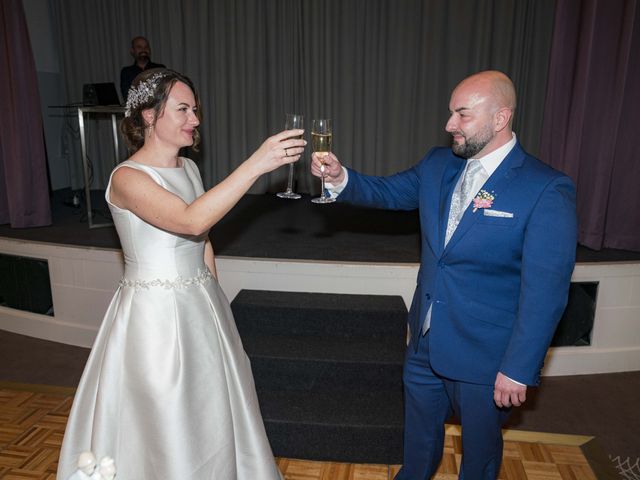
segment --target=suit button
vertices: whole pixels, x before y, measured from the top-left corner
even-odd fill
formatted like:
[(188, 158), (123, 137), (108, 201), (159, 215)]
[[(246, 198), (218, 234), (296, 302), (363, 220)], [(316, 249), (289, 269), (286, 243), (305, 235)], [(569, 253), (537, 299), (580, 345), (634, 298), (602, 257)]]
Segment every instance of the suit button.
[(427, 293), (426, 295), (426, 299), (429, 300), (431, 299), (431, 295)]

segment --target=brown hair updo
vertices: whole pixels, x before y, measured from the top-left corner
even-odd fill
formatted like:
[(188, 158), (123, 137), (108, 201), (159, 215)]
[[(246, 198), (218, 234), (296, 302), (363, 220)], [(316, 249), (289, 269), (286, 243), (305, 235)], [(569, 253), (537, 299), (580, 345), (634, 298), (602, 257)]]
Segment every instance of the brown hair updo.
[[(145, 143), (145, 132), (148, 127), (142, 115), (142, 110), (153, 109), (155, 113), (154, 124), (163, 111), (171, 88), (178, 82), (186, 84), (192, 91), (194, 95), (197, 109), (197, 115), (200, 119), (200, 104), (198, 95), (192, 81), (187, 77), (173, 70), (162, 68), (144, 70), (134, 80), (127, 96), (125, 111), (125, 117), (122, 121), (120, 127), (130, 154), (136, 153)], [(194, 131), (192, 148), (197, 151), (197, 147), (200, 141), (200, 132), (196, 128)]]

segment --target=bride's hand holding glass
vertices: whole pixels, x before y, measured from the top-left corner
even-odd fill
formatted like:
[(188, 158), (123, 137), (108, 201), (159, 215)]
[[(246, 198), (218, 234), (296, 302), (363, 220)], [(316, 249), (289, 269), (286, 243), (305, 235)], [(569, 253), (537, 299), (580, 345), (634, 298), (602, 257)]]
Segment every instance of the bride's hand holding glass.
[(249, 158), (245, 163), (254, 169), (257, 176), (270, 172), (284, 165), (292, 163), (300, 159), (307, 142), (300, 137), (304, 134), (304, 129), (292, 129), (283, 131), (267, 139), (263, 143)]

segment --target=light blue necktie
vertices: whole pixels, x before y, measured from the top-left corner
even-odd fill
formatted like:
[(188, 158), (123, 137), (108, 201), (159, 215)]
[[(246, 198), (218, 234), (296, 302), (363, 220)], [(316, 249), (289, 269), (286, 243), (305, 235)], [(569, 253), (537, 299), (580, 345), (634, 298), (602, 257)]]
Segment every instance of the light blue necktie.
[(445, 246), (455, 231), (465, 211), (472, 199), (479, 189), (481, 185), (474, 186), (480, 178), (480, 174), (485, 172), (480, 160), (472, 159), (467, 161), (466, 169), (464, 173), (462, 181), (459, 185), (459, 188), (455, 188), (453, 193), (445, 238)]

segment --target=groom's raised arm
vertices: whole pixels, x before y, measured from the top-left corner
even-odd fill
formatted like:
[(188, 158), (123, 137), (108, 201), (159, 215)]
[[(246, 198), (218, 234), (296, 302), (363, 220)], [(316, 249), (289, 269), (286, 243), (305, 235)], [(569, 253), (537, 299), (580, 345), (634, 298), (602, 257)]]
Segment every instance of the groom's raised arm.
[(329, 155), (321, 158), (312, 154), (311, 170), (312, 174), (318, 177), (325, 175), (325, 183), (329, 183), (328, 188), (332, 195), (340, 200), (359, 205), (384, 209), (403, 210), (412, 210), (419, 207), (419, 191), (420, 181), (418, 171), (419, 165), (393, 175), (384, 177), (363, 175), (351, 169), (345, 168), (334, 154), (330, 153)]

